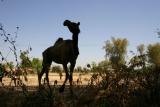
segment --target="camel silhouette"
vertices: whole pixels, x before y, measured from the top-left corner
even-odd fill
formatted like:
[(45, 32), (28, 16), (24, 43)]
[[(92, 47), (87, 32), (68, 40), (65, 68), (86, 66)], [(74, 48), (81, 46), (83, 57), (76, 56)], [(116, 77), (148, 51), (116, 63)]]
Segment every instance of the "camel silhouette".
[[(46, 73), (46, 78), (47, 84), (49, 87), (50, 88), (48, 75), (50, 66), (53, 60), (55, 63), (62, 64), (63, 66), (63, 68), (65, 72), (66, 76), (65, 75), (65, 80), (62, 86), (60, 87), (59, 92), (63, 92), (65, 87), (65, 84), (69, 78), (71, 93), (72, 91), (72, 82), (73, 78), (72, 76), (73, 72), (76, 62), (77, 58), (79, 54), (78, 41), (78, 34), (80, 33), (80, 29), (79, 28), (80, 22), (76, 23), (72, 22), (68, 20), (65, 20), (63, 24), (63, 25), (68, 27), (69, 31), (73, 34), (72, 36), (72, 40), (63, 40), (63, 38), (58, 38), (54, 45), (48, 48), (44, 51), (42, 55), (43, 55), (42, 69), (40, 73), (38, 74), (39, 86), (41, 86), (41, 79), (43, 74)], [(67, 64), (70, 63), (69, 71), (67, 65)]]

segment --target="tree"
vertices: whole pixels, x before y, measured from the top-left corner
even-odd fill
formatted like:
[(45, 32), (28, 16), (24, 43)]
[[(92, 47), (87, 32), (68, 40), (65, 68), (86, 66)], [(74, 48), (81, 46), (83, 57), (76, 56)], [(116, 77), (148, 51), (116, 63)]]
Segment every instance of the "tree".
[(110, 66), (110, 62), (107, 60), (103, 60), (105, 61), (102, 61), (98, 63), (98, 67), (102, 68), (102, 70), (105, 70), (109, 68)]
[(150, 44), (148, 47), (148, 51), (147, 51), (149, 59), (149, 61), (151, 64), (157, 66), (155, 67), (160, 67), (160, 43), (155, 43), (157, 44)]
[(160, 30), (158, 28), (157, 31), (158, 38), (160, 38)]
[(76, 72), (83, 72), (82, 67), (81, 66), (77, 66), (75, 69)]
[(12, 70), (14, 67), (14, 65), (12, 61), (7, 63), (8, 67)]
[(137, 46), (137, 51), (138, 51), (140, 55), (144, 54), (145, 50), (145, 48), (144, 44), (141, 44)]
[(20, 51), (20, 55), (21, 63), (21, 67), (24, 68), (28, 67), (32, 67), (31, 61), (28, 56), (29, 52), (28, 50), (24, 51)]
[(61, 67), (57, 65), (58, 66), (53, 66), (51, 71), (57, 73), (62, 72), (62, 71)]
[(38, 58), (33, 58), (31, 62), (32, 63), (32, 67), (34, 70), (35, 71), (39, 72), (42, 68), (42, 60), (41, 60)]
[(150, 91), (150, 92), (152, 96), (151, 95), (152, 102), (156, 103), (160, 101), (160, 94), (156, 94), (159, 93), (160, 87), (160, 43), (154, 43), (156, 44), (151, 44), (148, 46), (147, 55), (148, 53), (149, 62), (151, 65), (150, 69), (151, 68), (150, 72), (151, 71), (148, 78), (147, 77), (148, 84), (147, 84), (150, 88), (151, 86)]
[(116, 38), (112, 37), (111, 41), (108, 40), (103, 48), (105, 49), (106, 53), (106, 58), (109, 59), (110, 63), (111, 61), (112, 67), (116, 69), (120, 67), (120, 66), (125, 64), (125, 56), (127, 52), (128, 41), (127, 39), (123, 39), (119, 38), (115, 39)]
[(138, 54), (132, 57), (129, 63), (130, 63), (130, 67), (135, 68), (133, 67), (138, 67), (144, 70), (147, 60), (145, 49), (145, 48), (144, 44), (141, 44), (137, 46), (137, 50)]
[[(30, 58), (28, 57), (29, 51), (29, 50), (25, 50), (27, 51), (20, 51), (20, 57), (21, 61), (20, 66), (24, 71), (23, 73), (22, 71), (22, 74), (27, 82), (28, 78), (27, 80), (27, 74), (29, 70), (29, 68), (32, 68), (32, 64)], [(30, 51), (31, 51), (32, 50), (30, 50)], [(32, 72), (33, 72), (33, 71), (32, 70)]]
[[(18, 67), (19, 63), (18, 62), (17, 50), (16, 45), (15, 45), (18, 33), (19, 27), (16, 27), (16, 31), (14, 37), (15, 38), (9, 37), (12, 36), (9, 32), (8, 35), (5, 29), (4, 29), (2, 24), (0, 22), (0, 32), (1, 30), (0, 35), (4, 38), (4, 42), (9, 43), (9, 45), (12, 47), (9, 47), (12, 52), (13, 52), (15, 59), (16, 63), (16, 67)], [(1, 57), (2, 55), (0, 51)], [(3, 57), (2, 57), (3, 59), (5, 58)]]

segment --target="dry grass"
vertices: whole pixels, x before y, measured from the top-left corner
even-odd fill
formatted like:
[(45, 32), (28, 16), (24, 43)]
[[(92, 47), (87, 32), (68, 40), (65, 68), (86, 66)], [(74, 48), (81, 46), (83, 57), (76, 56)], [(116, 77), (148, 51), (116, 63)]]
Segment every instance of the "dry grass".
[[(87, 85), (89, 81), (92, 74), (86, 74), (74, 73), (73, 76), (73, 81), (76, 85), (77, 83), (77, 79), (80, 78), (80, 74), (81, 76), (81, 84), (78, 85)], [(21, 78), (22, 80), (25, 85), (30, 86), (38, 86), (38, 78), (37, 74), (30, 74), (27, 76), (28, 80), (29, 81), (25, 81), (23, 78), (22, 76)], [(60, 77), (58, 73), (50, 73), (49, 76), (50, 85), (54, 85), (54, 81), (56, 80), (58, 81), (58, 85), (62, 85), (65, 78), (65, 74), (63, 72), (63, 75), (60, 81)], [(11, 81), (11, 79), (7, 77), (4, 77), (3, 80), (3, 82), (5, 86), (9, 86), (9, 85)], [(42, 82), (43, 82), (45, 75), (42, 77)], [(11, 84), (13, 87), (14, 83), (14, 82), (12, 82)], [(68, 81), (67, 84), (69, 84)]]
[[(101, 78), (99, 79), (103, 81), (97, 81), (99, 80), (90, 76), (93, 74), (89, 74), (81, 75), (82, 84), (80, 85), (74, 84), (73, 90), (74, 94), (71, 94), (69, 89), (69, 85), (66, 85), (66, 87), (64, 91), (64, 93), (59, 93), (59, 90), (58, 90), (64, 79), (64, 75), (61, 81), (58, 74), (50, 74), (50, 77), (51, 91), (45, 84), (43, 89), (39, 90), (38, 91), (37, 76), (35, 75), (29, 75), (28, 78), (27, 87), (26, 91), (20, 87), (13, 87), (15, 86), (8, 87), (7, 84), (8, 78), (6, 78), (2, 81), (5, 83), (6, 87), (0, 87), (0, 106), (5, 107), (146, 107), (150, 106), (155, 107), (159, 107), (158, 96), (157, 97), (153, 96), (153, 94), (157, 94), (159, 93), (155, 93), (154, 86), (151, 86), (148, 84), (145, 85), (150, 87), (146, 88), (142, 86), (143, 85), (139, 84), (140, 81), (144, 85), (140, 78), (136, 80), (132, 77), (128, 77), (127, 81), (126, 76), (121, 74), (117, 73), (117, 76), (110, 72), (109, 72), (105, 75), (101, 75), (102, 79)], [(74, 83), (79, 78), (79, 74), (75, 72), (74, 77)], [(59, 81), (57, 86), (53, 85), (55, 80)], [(91, 78), (93, 78), (93, 82), (95, 85), (91, 84)], [(148, 81), (143, 81), (146, 82)], [(151, 89), (149, 88), (152, 87)]]
[[(59, 92), (59, 88), (60, 86), (63, 82), (65, 78), (64, 73), (62, 79), (60, 80), (59, 74), (55, 73), (50, 73), (49, 78), (50, 80), (50, 84), (52, 88), (51, 92), (46, 85), (46, 87), (44, 89), (40, 90), (38, 88), (38, 83), (37, 76), (36, 74), (32, 74), (28, 75), (28, 80), (26, 83), (22, 77), (21, 78), (24, 83), (25, 83), (27, 91), (26, 89), (25, 93), (23, 89), (21, 88), (23, 87), (15, 87), (13, 81), (10, 87), (9, 85), (11, 80), (11, 79), (6, 77), (4, 78), (3, 79), (4, 86), (0, 86), (0, 105), (3, 107), (56, 107), (73, 107), (77, 105), (75, 104), (79, 104), (79, 106), (82, 106), (87, 104), (89, 99), (91, 96), (86, 97), (86, 101), (83, 102), (82, 100), (85, 94), (83, 93), (89, 93), (85, 90), (92, 87), (88, 87), (88, 84), (90, 80), (92, 74), (84, 74), (74, 73), (73, 77), (74, 85), (73, 89), (74, 93), (74, 94), (72, 97), (69, 90), (69, 82), (67, 82), (66, 87), (64, 93), (60, 94)], [(77, 79), (79, 79), (81, 78), (82, 83), (81, 83), (77, 85)], [(53, 85), (55, 80), (59, 81), (56, 87)], [(44, 77), (43, 75), (42, 82)]]

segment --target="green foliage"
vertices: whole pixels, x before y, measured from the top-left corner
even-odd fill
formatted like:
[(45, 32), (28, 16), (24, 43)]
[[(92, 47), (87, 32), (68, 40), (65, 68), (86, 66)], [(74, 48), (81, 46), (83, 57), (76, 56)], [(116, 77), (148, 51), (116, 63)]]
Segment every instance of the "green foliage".
[(34, 71), (38, 71), (36, 72), (34, 73), (38, 73), (37, 72), (41, 71), (42, 67), (42, 60), (41, 60), (38, 58), (33, 58), (31, 62), (32, 66), (32, 68)]
[(12, 61), (10, 62), (4, 63), (4, 66), (10, 68), (11, 70), (15, 67)]
[(110, 64), (111, 65), (109, 61), (107, 60), (105, 60), (98, 63), (99, 68), (100, 66), (103, 70), (106, 69), (110, 68)]
[(144, 54), (145, 50), (145, 48), (144, 44), (139, 44), (141, 45), (137, 46), (137, 51), (138, 51), (140, 55)]
[(57, 65), (58, 66), (53, 66), (51, 70), (51, 72), (59, 73), (62, 72), (62, 68), (61, 67)]
[(83, 68), (81, 66), (77, 66), (75, 69), (76, 72), (83, 72)]
[(32, 67), (31, 61), (28, 56), (29, 52), (28, 50), (26, 51), (21, 51), (20, 54), (21, 64), (19, 65), (23, 68), (30, 67)]
[(148, 47), (148, 53), (147, 51), (149, 59), (150, 63), (156, 65), (158, 67), (160, 67), (160, 43), (155, 43), (157, 44), (150, 44)]
[(116, 38), (112, 37), (111, 41), (108, 40), (103, 48), (105, 49), (106, 53), (106, 58), (110, 60), (114, 68), (116, 68), (120, 66), (121, 65), (125, 64), (125, 56), (127, 51), (128, 41), (127, 39), (123, 39), (119, 38), (115, 39)]

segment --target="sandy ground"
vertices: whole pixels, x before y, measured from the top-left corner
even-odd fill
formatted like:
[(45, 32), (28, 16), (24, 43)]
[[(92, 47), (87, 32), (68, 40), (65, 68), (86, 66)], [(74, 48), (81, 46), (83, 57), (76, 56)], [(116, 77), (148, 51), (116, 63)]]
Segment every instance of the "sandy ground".
[[(77, 84), (77, 81), (78, 79), (81, 80), (78, 84), (81, 85), (87, 85), (89, 81), (92, 74), (86, 74), (74, 73), (73, 76), (73, 80), (74, 84)], [(63, 84), (63, 81), (65, 80), (65, 76), (64, 72), (62, 75), (63, 75), (61, 79), (60, 78), (59, 74), (57, 73), (49, 73), (49, 77), (50, 85), (54, 85), (55, 80), (57, 80), (57, 84), (59, 85)], [(38, 78), (37, 74), (30, 74), (26, 77), (28, 77), (28, 81), (26, 82), (25, 82), (23, 77), (21, 77), (21, 78), (23, 82), (24, 83), (28, 86), (37, 86), (38, 84)], [(12, 86), (14, 86), (14, 82), (12, 81), (11, 83), (11, 79), (7, 77), (5, 77), (4, 76), (3, 81), (4, 86), (6, 86), (10, 85), (10, 82)], [(42, 78), (42, 84), (44, 81), (45, 74)], [(67, 84), (69, 84), (69, 81), (67, 81)]]

